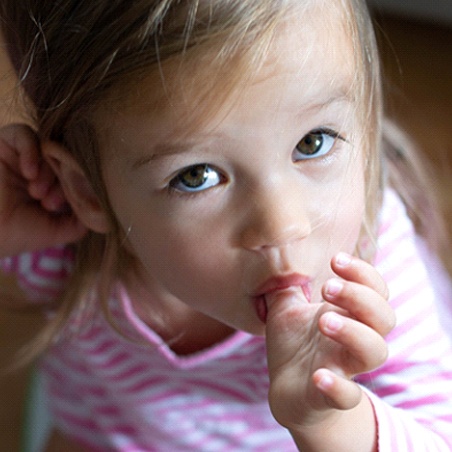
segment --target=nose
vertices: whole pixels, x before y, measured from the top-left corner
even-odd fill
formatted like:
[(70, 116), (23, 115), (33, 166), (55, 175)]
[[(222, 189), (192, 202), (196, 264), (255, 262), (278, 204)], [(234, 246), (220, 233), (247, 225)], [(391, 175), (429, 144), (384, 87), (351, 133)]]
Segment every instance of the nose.
[(272, 247), (281, 247), (302, 239), (308, 236), (311, 232), (311, 224), (309, 211), (300, 189), (291, 190), (287, 183), (283, 182), (277, 185), (273, 184), (253, 190), (248, 193), (246, 205), (246, 212), (241, 233), (241, 245), (246, 249), (256, 251)]

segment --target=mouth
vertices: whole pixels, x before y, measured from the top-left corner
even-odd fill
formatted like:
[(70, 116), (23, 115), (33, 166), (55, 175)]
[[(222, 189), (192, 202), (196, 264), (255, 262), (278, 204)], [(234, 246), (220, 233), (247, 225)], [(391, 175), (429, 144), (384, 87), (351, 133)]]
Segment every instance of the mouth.
[(301, 293), (309, 304), (311, 300), (310, 278), (300, 274), (293, 274), (285, 276), (272, 277), (257, 289), (256, 294), (253, 298), (256, 313), (259, 319), (264, 323), (266, 323), (267, 315), (269, 310), (269, 306), (279, 293)]

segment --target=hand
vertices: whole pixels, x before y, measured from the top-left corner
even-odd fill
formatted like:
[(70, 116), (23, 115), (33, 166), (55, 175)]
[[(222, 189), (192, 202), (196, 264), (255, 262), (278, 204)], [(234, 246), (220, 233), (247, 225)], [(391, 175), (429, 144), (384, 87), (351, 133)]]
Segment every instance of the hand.
[(86, 229), (73, 214), (66, 202), (58, 181), (50, 167), (42, 158), (39, 142), (35, 134), (27, 125), (10, 125), (0, 129), (0, 257), (9, 256), (25, 252), (72, 242), (78, 240), (86, 233)]
[(275, 419), (287, 428), (296, 430), (334, 423), (343, 412), (357, 407), (362, 397), (361, 388), (350, 379), (357, 374), (369, 371), (384, 363), (387, 356), (387, 348), (383, 337), (395, 326), (395, 316), (388, 302), (388, 290), (382, 278), (372, 266), (357, 258), (341, 263), (340, 254), (331, 263), (332, 269), (341, 279), (332, 279), (323, 284), (322, 293), (325, 303), (309, 304), (295, 293), (280, 293), (277, 299), (271, 301), (267, 318), (267, 347), (270, 382), (269, 402)]

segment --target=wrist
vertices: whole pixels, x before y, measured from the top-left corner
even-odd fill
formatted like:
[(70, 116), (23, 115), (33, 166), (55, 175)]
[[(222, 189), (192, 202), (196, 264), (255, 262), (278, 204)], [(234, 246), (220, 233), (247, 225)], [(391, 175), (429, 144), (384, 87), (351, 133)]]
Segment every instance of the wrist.
[(367, 396), (364, 394), (357, 406), (348, 410), (339, 410), (335, 409), (327, 410), (318, 416), (318, 420), (311, 418), (308, 422), (286, 426), (291, 434), (298, 448), (304, 452), (324, 450), (326, 451), (345, 452), (375, 452), (377, 449), (377, 425), (372, 404)]

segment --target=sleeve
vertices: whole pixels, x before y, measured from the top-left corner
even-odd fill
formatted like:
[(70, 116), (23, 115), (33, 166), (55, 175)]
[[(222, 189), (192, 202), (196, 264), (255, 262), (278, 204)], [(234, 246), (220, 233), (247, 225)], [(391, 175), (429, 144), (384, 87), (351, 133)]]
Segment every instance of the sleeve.
[[(417, 247), (414, 230), (399, 200), (391, 192), (387, 197), (382, 219), (378, 242), (379, 248), (375, 264), (387, 282), (391, 294), (390, 301), (397, 316), (397, 326), (387, 337), (389, 356), (385, 364), (376, 370), (358, 377), (357, 381), (364, 386), (373, 405), (378, 425), (379, 451), (418, 452), (450, 452), (452, 448), (452, 345), (448, 336), (441, 327), (435, 301), (436, 293)], [(449, 309), (452, 310), (452, 294), (442, 296), (449, 296)]]
[(7, 274), (11, 274), (16, 278), (19, 285), (28, 297), (30, 301), (36, 302), (53, 301), (62, 293), (72, 272), (74, 265), (74, 254), (73, 249), (69, 246), (61, 246), (5, 258), (0, 260), (0, 268)]

